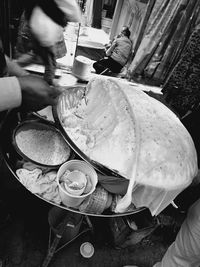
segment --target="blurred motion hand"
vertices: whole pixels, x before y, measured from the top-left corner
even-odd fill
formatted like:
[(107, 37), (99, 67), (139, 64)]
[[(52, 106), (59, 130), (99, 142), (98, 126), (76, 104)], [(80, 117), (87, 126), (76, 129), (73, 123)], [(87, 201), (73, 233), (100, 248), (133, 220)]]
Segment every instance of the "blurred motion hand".
[(55, 105), (57, 96), (61, 93), (59, 89), (55, 87), (51, 87), (41, 78), (35, 76), (29, 75), (27, 76), (18, 78), (21, 87), (22, 95), (22, 106), (21, 104), (22, 109), (27, 110), (35, 111), (40, 110), (49, 105)]

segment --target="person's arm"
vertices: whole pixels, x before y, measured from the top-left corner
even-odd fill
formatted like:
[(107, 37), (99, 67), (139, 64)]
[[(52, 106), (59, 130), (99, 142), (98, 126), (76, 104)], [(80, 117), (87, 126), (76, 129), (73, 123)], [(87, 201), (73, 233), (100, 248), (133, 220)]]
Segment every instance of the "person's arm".
[(55, 105), (57, 96), (60, 94), (60, 90), (56, 88), (50, 86), (41, 78), (30, 75), (26, 76), (20, 77), (10, 77), (0, 78), (0, 111), (18, 107), (21, 106), (21, 109), (32, 111), (39, 110), (49, 105)]
[(21, 109), (26, 110), (36, 111), (41, 109), (49, 105), (53, 105), (52, 106), (56, 104), (58, 95), (62, 92), (61, 91), (58, 87), (49, 86), (49, 84), (43, 79), (39, 77), (38, 77), (30, 75), (23, 77), (19, 77), (18, 80), (21, 88), (22, 94), (22, 100)]
[(9, 57), (5, 55), (6, 62), (8, 70), (9, 77), (10, 76), (15, 76), (19, 77), (28, 75), (29, 73), (18, 65), (16, 62), (12, 61)]
[(0, 111), (1, 111), (17, 107), (21, 105), (22, 99), (21, 88), (18, 79), (15, 77), (7, 77), (3, 78), (0, 78)]
[(111, 55), (113, 51), (117, 45), (117, 43), (115, 40), (110, 47), (106, 52), (107, 57), (108, 56), (112, 56)]

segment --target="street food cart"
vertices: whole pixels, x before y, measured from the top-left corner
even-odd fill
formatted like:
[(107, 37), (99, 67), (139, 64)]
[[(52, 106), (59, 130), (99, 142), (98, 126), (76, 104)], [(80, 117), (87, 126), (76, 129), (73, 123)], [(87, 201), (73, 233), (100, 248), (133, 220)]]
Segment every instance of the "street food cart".
[[(114, 212), (99, 214), (94, 214), (80, 211), (76, 209), (67, 207), (61, 204), (58, 204), (47, 199), (46, 199), (38, 194), (33, 194), (37, 197), (41, 199), (41, 206), (43, 201), (47, 202), (54, 207), (59, 208), (66, 212), (66, 216), (62, 219), (63, 226), (60, 230), (56, 232), (56, 236), (52, 242), (53, 233), (50, 228), (50, 233), (49, 240), (47, 257), (45, 259), (42, 266), (44, 267), (48, 266), (49, 263), (54, 254), (64, 247), (72, 242), (81, 235), (88, 231), (92, 231), (93, 227), (90, 220), (90, 216), (109, 218), (112, 218), (137, 214), (147, 210), (146, 208), (140, 208), (120, 214), (115, 214)], [(1, 148), (3, 156), (8, 168), (12, 174), (14, 178), (21, 183), (16, 173), (17, 166), (20, 160), (12, 144), (12, 135), (14, 130), (19, 123), (21, 123), (21, 114), (14, 110), (7, 114), (2, 125), (1, 136), (2, 145)], [(81, 232), (77, 232), (80, 227), (78, 229), (77, 226), (72, 224), (74, 223), (70, 220), (69, 215), (70, 213), (77, 214), (77, 219), (86, 225)], [(33, 114), (28, 114), (28, 120), (32, 120), (41, 121), (44, 123), (47, 123), (41, 119)], [(66, 237), (67, 241), (60, 246), (58, 246), (60, 241), (63, 234), (66, 236), (67, 233), (71, 238)], [(51, 225), (52, 216), (56, 215), (55, 212), (60, 212), (56, 209), (52, 209), (52, 212), (48, 215), (50, 216), (48, 219)], [(66, 231), (66, 227), (70, 227), (70, 231)], [(24, 115), (22, 113), (22, 118)], [(30, 189), (24, 187), (28, 190)]]
[[(159, 213), (185, 188), (190, 184), (195, 175), (197, 170), (196, 153), (193, 143), (190, 136), (179, 121), (172, 112), (167, 109), (164, 105), (153, 101), (153, 106), (158, 105), (162, 114), (170, 113), (168, 118), (170, 130), (175, 127), (177, 131), (176, 133), (182, 133), (187, 140), (188, 150), (188, 155), (182, 155), (180, 152), (181, 149), (186, 150), (181, 141), (179, 146), (179, 138), (174, 137), (174, 132), (170, 133), (169, 129), (164, 129), (157, 122), (159, 119), (163, 121), (163, 125), (165, 120), (162, 116), (158, 117), (155, 116), (156, 111), (154, 109), (151, 114), (150, 106), (147, 103), (149, 96), (126, 84), (125, 86), (129, 86), (130, 97), (132, 90), (135, 90), (135, 98), (131, 99), (131, 101), (138, 101), (137, 97), (142, 99), (148, 108), (148, 121), (144, 119), (143, 123), (147, 123), (148, 127), (143, 130), (140, 137), (136, 136), (142, 128), (141, 124), (142, 118), (142, 110), (139, 114), (140, 118), (140, 127), (135, 123), (136, 119), (135, 114), (130, 116), (133, 127), (133, 129), (128, 120), (128, 124), (124, 124), (125, 119), (124, 114), (128, 116), (132, 106), (129, 111), (129, 103), (123, 92), (116, 82), (114, 78), (108, 81), (106, 77), (102, 85), (102, 80), (95, 79), (90, 82), (89, 86), (75, 86), (64, 90), (60, 97), (57, 105), (52, 109), (53, 115), (42, 116), (41, 113), (25, 113), (15, 110), (8, 112), (2, 124), (1, 131), (1, 147), (3, 155), (9, 169), (15, 178), (21, 183), (38, 198), (66, 211), (84, 216), (89, 226), (91, 226), (89, 218), (90, 216), (111, 218), (118, 217), (133, 216), (144, 212), (149, 208), (153, 216)], [(173, 171), (178, 171), (185, 167), (187, 168), (187, 174), (185, 177), (183, 171), (180, 176), (177, 172), (177, 177), (184, 180), (179, 181), (172, 179), (172, 176), (168, 177), (168, 169), (168, 165), (164, 165), (164, 169), (167, 175), (163, 177), (170, 180), (165, 183), (166, 187), (161, 188), (165, 181), (155, 181), (154, 183), (159, 182), (159, 186), (154, 188), (152, 185), (152, 180), (149, 180), (149, 184), (145, 187), (145, 183), (146, 181), (139, 185), (140, 180), (137, 182), (137, 177), (129, 181), (114, 168), (104, 163), (105, 158), (103, 157), (98, 162), (93, 154), (88, 154), (80, 147), (69, 133), (64, 127), (65, 123), (70, 121), (70, 117), (62, 117), (66, 110), (69, 111), (76, 109), (74, 114), (79, 121), (83, 119), (77, 111), (77, 107), (81, 106), (81, 110), (86, 109), (91, 97), (93, 99), (91, 103), (98, 106), (98, 100), (105, 110), (108, 107), (112, 106), (112, 97), (108, 98), (111, 103), (101, 102), (102, 99), (98, 99), (98, 96), (106, 97), (112, 91), (114, 100), (119, 108), (110, 110), (117, 113), (113, 115), (112, 120), (106, 125), (105, 129), (120, 115), (124, 118), (120, 121), (124, 127), (117, 133), (122, 136), (115, 135), (118, 143), (125, 133), (130, 134), (128, 141), (132, 140), (132, 135), (136, 130), (135, 141), (132, 146), (138, 148), (138, 143), (140, 144), (140, 148), (145, 145), (153, 148), (152, 151), (147, 151), (141, 153), (137, 153), (137, 158), (130, 148), (131, 144), (127, 144), (127, 151), (135, 156), (130, 159), (134, 162), (128, 162), (129, 166), (133, 165), (142, 168), (142, 172), (151, 162), (157, 160), (155, 157), (156, 153), (155, 148), (159, 151), (161, 146), (161, 152), (165, 143), (167, 147), (167, 151), (164, 156), (172, 149), (173, 150), (171, 156), (175, 163), (179, 164), (181, 155), (183, 162), (181, 168), (175, 166)], [(59, 192), (57, 189), (56, 180), (57, 172), (61, 165), (51, 166), (51, 168), (43, 168), (45, 164), (36, 167), (41, 168), (38, 175), (30, 187), (30, 181), (33, 177), (33, 173), (36, 169), (31, 166), (32, 170), (28, 169), (23, 177), (26, 181), (22, 180), (18, 170), (24, 170), (27, 165), (30, 167), (29, 157), (23, 156), (16, 147), (15, 133), (18, 127), (27, 123), (33, 125), (38, 123), (54, 129), (60, 133), (64, 141), (69, 147), (72, 153), (69, 154), (69, 158), (64, 160), (64, 162), (70, 161), (74, 159), (82, 160), (96, 170), (99, 178), (99, 183), (105, 186), (99, 195), (96, 193), (95, 198), (91, 198), (92, 193), (88, 199), (92, 199), (93, 202), (99, 204), (99, 201), (104, 204), (103, 209), (95, 210), (96, 206), (91, 204), (92, 210), (88, 209), (82, 206), (82, 209), (76, 207), (74, 208), (63, 204), (62, 200), (58, 200)], [(124, 202), (119, 198), (115, 197), (120, 195), (112, 191), (106, 194), (106, 201), (108, 201), (110, 195), (112, 196), (108, 206), (105, 205), (105, 199), (101, 198), (106, 187), (108, 184), (102, 182), (106, 180), (101, 178), (106, 176), (107, 180), (112, 179), (110, 184), (123, 184), (122, 188), (124, 189), (124, 183), (125, 181), (126, 192), (124, 194)], [(66, 228), (69, 222), (67, 216), (66, 216), (61, 227), (48, 251), (47, 256), (42, 266), (47, 267)], [(163, 131), (165, 137), (169, 138), (169, 142), (163, 141), (157, 137), (158, 138), (148, 136), (147, 140), (141, 137), (144, 134), (145, 130), (150, 130), (152, 133), (154, 126), (151, 121), (153, 117), (155, 123), (161, 132), (158, 137), (160, 137)], [(156, 165), (156, 171), (152, 175), (152, 169), (151, 167), (147, 178), (154, 177), (158, 172), (162, 172), (162, 167), (163, 160), (160, 162), (156, 162), (159, 166), (159, 171)], [(129, 204), (130, 188), (134, 193), (133, 199), (138, 198), (138, 202)], [(45, 179), (47, 179), (47, 175), (49, 179), (45, 186), (48, 184), (48, 188), (45, 192), (40, 189), (44, 187), (41, 183)], [(126, 166), (120, 163), (125, 159), (120, 156), (119, 154), (121, 162), (117, 162), (121, 168), (126, 170)], [(55, 188), (52, 199), (47, 192), (51, 191), (54, 183)], [(97, 121), (101, 116), (100, 109), (98, 109), (96, 119)], [(116, 210), (118, 203), (124, 204), (120, 206), (120, 212)], [(107, 114), (103, 112), (103, 119), (110, 115), (110, 111)], [(110, 133), (106, 136), (106, 140), (112, 139)], [(40, 185), (36, 185), (35, 180), (40, 180)], [(40, 145), (35, 151), (37, 154), (37, 149), (41, 150), (42, 142)], [(92, 107), (89, 114), (91, 114), (96, 107)], [(74, 118), (70, 123), (78, 123)], [(131, 168), (131, 173), (135, 173), (135, 168)], [(133, 190), (133, 182), (138, 184)], [(173, 142), (177, 144), (176, 149), (174, 149)], [(177, 186), (167, 187), (171, 183), (172, 186), (176, 183)], [(80, 101), (84, 101), (84, 108), (80, 102)], [(163, 180), (162, 175), (156, 176)], [(117, 90), (117, 96), (115, 99), (115, 90)], [(118, 166), (115, 161), (112, 166)], [(163, 158), (159, 153), (159, 160)], [(149, 162), (145, 166), (145, 159)], [(122, 151), (126, 157), (127, 152)], [(172, 160), (168, 158), (167, 164)], [(27, 173), (32, 174), (27, 178)], [(103, 126), (98, 128), (102, 131)], [(118, 109), (123, 112), (119, 114)], [(156, 135), (158, 129), (153, 133)], [(102, 141), (103, 134), (99, 140)], [(30, 163), (35, 163), (32, 159)], [(147, 160), (146, 155), (150, 156)], [(47, 112), (52, 111), (49, 108)], [(141, 165), (141, 156), (143, 160)], [(171, 171), (171, 166), (169, 166), (169, 170)], [(125, 109), (121, 109), (121, 107), (125, 107)], [(174, 124), (170, 121), (174, 120)], [(99, 127), (99, 123), (95, 125)], [(127, 129), (131, 129), (128, 133)], [(122, 145), (122, 149), (124, 149), (124, 145)], [(101, 93), (97, 90), (102, 90)], [(98, 93), (93, 95), (93, 92)], [(109, 88), (110, 84), (113, 86)], [(127, 142), (127, 138), (124, 139)], [(146, 177), (141, 176), (145, 179)], [(169, 137), (166, 136), (167, 133)]]

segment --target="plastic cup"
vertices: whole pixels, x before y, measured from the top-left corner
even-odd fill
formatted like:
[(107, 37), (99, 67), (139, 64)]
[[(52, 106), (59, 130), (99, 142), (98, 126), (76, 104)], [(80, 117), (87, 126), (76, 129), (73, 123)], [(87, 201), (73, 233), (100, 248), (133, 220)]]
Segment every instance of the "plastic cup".
[[(93, 167), (91, 166), (87, 163), (81, 160), (71, 160), (69, 161), (64, 163), (59, 169), (57, 173), (57, 182), (61, 199), (63, 204), (68, 207), (72, 207), (76, 208), (77, 207), (82, 203), (84, 199), (94, 192), (95, 189), (97, 184), (98, 180), (97, 174)], [(78, 195), (73, 195), (66, 191), (62, 186), (60, 182), (60, 179), (66, 170), (72, 171), (77, 170), (82, 172), (90, 177), (90, 180), (92, 184), (91, 190), (86, 194)]]

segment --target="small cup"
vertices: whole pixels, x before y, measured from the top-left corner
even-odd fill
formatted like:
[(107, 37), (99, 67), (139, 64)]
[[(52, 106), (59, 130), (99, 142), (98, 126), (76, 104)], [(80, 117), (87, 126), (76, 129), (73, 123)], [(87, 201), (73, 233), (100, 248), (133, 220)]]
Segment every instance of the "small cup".
[[(64, 163), (59, 169), (57, 173), (57, 182), (61, 199), (63, 204), (68, 207), (73, 207), (75, 208), (79, 206), (83, 201), (86, 197), (93, 193), (96, 187), (98, 180), (97, 174), (95, 170), (87, 163), (81, 160), (71, 160), (69, 161)], [(77, 170), (84, 173), (85, 175), (89, 176), (92, 185), (91, 189), (88, 193), (80, 195), (73, 195), (66, 191), (63, 187), (60, 182), (60, 179), (66, 170), (72, 171)]]

